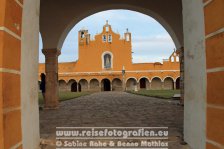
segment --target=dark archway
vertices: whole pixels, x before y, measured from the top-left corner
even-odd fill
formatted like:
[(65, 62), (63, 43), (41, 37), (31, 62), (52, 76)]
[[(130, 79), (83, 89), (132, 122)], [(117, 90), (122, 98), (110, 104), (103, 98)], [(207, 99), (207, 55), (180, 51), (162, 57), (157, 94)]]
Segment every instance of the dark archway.
[(111, 83), (109, 79), (103, 79), (102, 82), (102, 87), (103, 91), (111, 91)]
[(77, 82), (73, 82), (75, 83), (72, 83), (71, 88), (71, 92), (77, 92), (78, 91), (77, 88)]
[(140, 89), (147, 89), (149, 84), (149, 80), (146, 78), (144, 77), (139, 80)]
[(179, 90), (180, 88), (180, 78), (179, 76), (176, 80), (176, 84), (174, 85), (176, 85), (176, 89)]

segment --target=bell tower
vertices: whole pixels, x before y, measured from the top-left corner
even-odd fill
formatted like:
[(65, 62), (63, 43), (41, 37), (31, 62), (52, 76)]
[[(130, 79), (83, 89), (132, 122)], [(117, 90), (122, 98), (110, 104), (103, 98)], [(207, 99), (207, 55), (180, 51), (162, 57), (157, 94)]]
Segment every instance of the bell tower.
[(131, 34), (128, 29), (127, 27), (125, 34), (124, 32), (124, 37), (126, 42), (131, 42)]
[(87, 45), (89, 44), (90, 40), (90, 33), (89, 35), (88, 30), (83, 28), (83, 29), (80, 30), (78, 34), (79, 34), (78, 37), (79, 44), (80, 46)]

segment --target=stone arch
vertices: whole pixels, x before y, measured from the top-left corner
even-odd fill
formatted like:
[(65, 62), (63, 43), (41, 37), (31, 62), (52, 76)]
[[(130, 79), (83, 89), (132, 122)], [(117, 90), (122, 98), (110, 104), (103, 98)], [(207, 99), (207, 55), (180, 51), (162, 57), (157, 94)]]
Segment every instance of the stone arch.
[(129, 91), (137, 91), (138, 90), (137, 85), (137, 79), (133, 77), (131, 77), (127, 79), (126, 84), (126, 90)]
[(122, 91), (123, 90), (122, 83), (121, 79), (117, 78), (114, 78), (112, 81), (112, 90), (115, 91)]
[(70, 91), (73, 92), (78, 92), (79, 91), (79, 87), (77, 87), (77, 83), (78, 84), (76, 80), (72, 79), (70, 79), (67, 84), (70, 88)]
[(89, 81), (90, 87), (90, 91), (95, 91), (93, 92), (97, 91), (100, 91), (100, 83), (98, 79), (94, 78)]
[(60, 80), (58, 81), (59, 87), (59, 91), (64, 91), (68, 90), (66, 81), (64, 80)]
[(154, 90), (161, 90), (162, 88), (162, 79), (159, 77), (153, 77), (151, 81), (151, 89)]
[(118, 5), (112, 4), (114, 5), (105, 5), (96, 7), (93, 9), (83, 12), (83, 14), (80, 14), (80, 15), (79, 19), (75, 19), (71, 20), (61, 34), (58, 40), (57, 48), (60, 49), (61, 49), (66, 37), (67, 37), (68, 34), (75, 25), (82, 20), (87, 17), (98, 12), (115, 9), (121, 9), (135, 11), (149, 16), (153, 18), (161, 24), (167, 31), (171, 37), (174, 42), (177, 49), (180, 48), (183, 41), (182, 36), (182, 34), (181, 34), (176, 31), (175, 32), (175, 28), (171, 26), (165, 18), (164, 18), (159, 14), (154, 11), (133, 5), (120, 4)]
[(163, 82), (164, 84), (164, 88), (162, 89), (169, 90), (173, 90), (174, 88), (174, 79), (172, 77), (168, 76), (166, 78), (165, 77)]
[(105, 78), (101, 80), (101, 90), (104, 91), (111, 91), (111, 83), (110, 79), (106, 78)]
[(80, 87), (79, 91), (88, 91), (88, 81), (85, 79), (80, 79), (79, 81)]
[[(203, 9), (205, 4), (209, 4), (208, 1), (196, 0), (182, 0), (183, 4), (183, 18), (186, 55), (185, 64), (187, 72), (185, 73), (192, 75), (186, 75), (186, 89), (185, 98), (186, 96), (184, 111), (185, 115), (184, 116), (185, 121), (184, 124), (184, 140), (191, 146), (198, 148), (206, 148), (206, 130), (208, 129), (215, 128), (216, 124), (212, 124), (206, 128), (206, 121), (208, 121), (212, 118), (213, 114), (206, 115), (207, 108), (214, 109), (214, 106), (208, 107), (206, 105), (206, 83), (207, 79), (206, 64), (205, 47), (204, 43), (205, 39), (205, 30), (204, 13)], [(39, 142), (38, 107), (37, 102), (31, 102), (29, 97), (33, 96), (37, 100), (37, 95), (35, 96), (36, 90), (32, 88), (36, 85), (36, 73), (32, 73), (37, 71), (37, 65), (35, 49), (38, 49), (38, 41), (35, 36), (39, 28), (39, 16), (37, 15), (39, 0), (35, 0), (33, 1), (24, 1), (23, 6), (23, 20), (22, 24), (23, 36), (21, 43), (22, 48), (21, 53), (22, 54), (21, 61), (15, 61), (22, 65), (23, 74), (21, 72), (21, 86), (13, 86), (13, 88), (21, 89), (22, 96), (21, 101), (21, 109), (18, 115), (21, 119), (22, 126), (16, 125), (15, 129), (21, 130), (23, 135), (22, 140), (20, 139), (24, 148), (31, 148), (39, 146)], [(213, 141), (213, 137), (208, 141), (217, 147), (221, 145)], [(8, 123), (11, 127), (15, 120), (13, 119)], [(206, 11), (205, 16), (206, 16), (212, 13), (211, 11)], [(3, 123), (7, 122), (6, 119), (1, 116)], [(7, 52), (3, 52), (3, 57), (8, 56)], [(9, 116), (11, 113), (5, 113), (5, 117)], [(1, 134), (8, 132), (6, 128)], [(9, 139), (13, 134), (9, 133), (8, 135)], [(2, 149), (5, 145), (1, 143), (0, 145)], [(27, 60), (27, 54), (31, 57)], [(214, 59), (208, 58), (208, 62)], [(213, 11), (219, 13), (218, 9)], [(13, 14), (10, 14), (9, 17), (10, 19)], [(219, 135), (217, 139), (222, 139)], [(3, 115), (2, 109), (0, 114)], [(16, 101), (20, 101), (19, 97)], [(22, 108), (28, 106), (30, 108)], [(26, 84), (30, 81), (29, 85)], [(211, 2), (217, 2), (216, 0)], [(8, 73), (14, 73), (13, 71)], [(3, 93), (5, 90), (3, 87)], [(219, 79), (215, 79), (215, 81)]]
[(139, 78), (138, 83), (139, 81), (139, 88), (142, 89), (149, 89), (150, 82), (149, 78), (144, 76), (144, 77)]
[(179, 90), (180, 88), (180, 77), (177, 77), (175, 83), (176, 89)]

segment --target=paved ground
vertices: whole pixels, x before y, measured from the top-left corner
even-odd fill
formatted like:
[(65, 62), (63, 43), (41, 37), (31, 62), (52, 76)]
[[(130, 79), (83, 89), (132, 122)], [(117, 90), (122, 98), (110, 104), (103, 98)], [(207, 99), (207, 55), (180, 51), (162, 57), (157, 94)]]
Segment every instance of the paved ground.
[(179, 144), (181, 139), (183, 128), (183, 107), (176, 104), (176, 102), (172, 101), (141, 96), (120, 92), (103, 92), (101, 93), (94, 93), (94, 94), (78, 98), (60, 103), (59, 109), (55, 110), (48, 110), (40, 111), (40, 128), (41, 136), (45, 141), (54, 140), (55, 136), (55, 127), (65, 127), (69, 126), (76, 127), (93, 127), (91, 126), (100, 127), (165, 127), (169, 127), (169, 149), (177, 149), (188, 148)]

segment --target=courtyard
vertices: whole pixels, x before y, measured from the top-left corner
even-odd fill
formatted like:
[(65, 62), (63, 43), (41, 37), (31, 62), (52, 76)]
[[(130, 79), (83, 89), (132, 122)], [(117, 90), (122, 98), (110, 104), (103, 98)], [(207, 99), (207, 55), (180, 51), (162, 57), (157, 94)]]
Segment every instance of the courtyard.
[(55, 133), (56, 127), (156, 127), (169, 127), (169, 148), (173, 149), (177, 149), (186, 148), (186, 146), (180, 145), (182, 136), (183, 128), (183, 107), (178, 105), (177, 101), (160, 99), (151, 97), (141, 96), (123, 92), (101, 92), (97, 93), (94, 93), (90, 95), (80, 97), (67, 101), (61, 102), (57, 110), (46, 110), (40, 111), (40, 132), (42, 141), (43, 145), (43, 149), (47, 149), (54, 148)]

